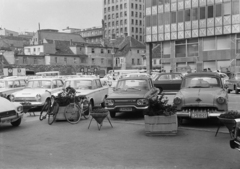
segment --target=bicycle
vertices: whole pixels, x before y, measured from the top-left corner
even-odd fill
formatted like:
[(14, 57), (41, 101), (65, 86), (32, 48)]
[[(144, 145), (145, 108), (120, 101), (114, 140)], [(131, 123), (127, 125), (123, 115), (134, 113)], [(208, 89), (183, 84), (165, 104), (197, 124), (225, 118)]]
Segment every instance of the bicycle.
[[(51, 96), (51, 99), (46, 101), (40, 113), (39, 119), (41, 122), (44, 118), (45, 120), (48, 115), (48, 124), (51, 125), (56, 119), (59, 109), (59, 105), (55, 100), (54, 96)], [(44, 113), (45, 111), (45, 115)]]

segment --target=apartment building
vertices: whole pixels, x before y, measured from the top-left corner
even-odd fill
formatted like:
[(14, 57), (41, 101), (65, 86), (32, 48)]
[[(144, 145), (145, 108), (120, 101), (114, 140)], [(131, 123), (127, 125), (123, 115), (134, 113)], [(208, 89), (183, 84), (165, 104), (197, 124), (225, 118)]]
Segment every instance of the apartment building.
[(147, 54), (147, 59), (149, 59), (149, 68), (155, 67), (161, 65), (166, 71), (174, 70), (178, 67), (189, 65), (192, 69), (196, 69), (196, 62), (202, 62), (204, 68), (210, 68), (214, 70), (229, 66), (231, 61), (235, 60), (237, 66), (240, 66), (240, 7), (239, 0), (147, 0), (145, 5), (146, 7), (146, 32)]
[(145, 42), (144, 36), (145, 28), (144, 18), (145, 14), (145, 0), (103, 0), (103, 18), (105, 25), (105, 30), (104, 34), (106, 39), (107, 38), (114, 39), (115, 37), (119, 37), (130, 36), (141, 42)]
[(100, 44), (103, 40), (103, 27), (93, 27), (91, 28), (81, 29), (78, 33), (82, 36), (87, 43), (89, 43)]

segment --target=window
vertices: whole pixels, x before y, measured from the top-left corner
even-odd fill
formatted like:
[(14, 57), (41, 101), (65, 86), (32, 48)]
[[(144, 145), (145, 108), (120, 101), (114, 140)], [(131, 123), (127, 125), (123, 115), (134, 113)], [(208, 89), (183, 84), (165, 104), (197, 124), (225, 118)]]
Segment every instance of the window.
[(200, 10), (200, 19), (206, 19), (205, 8), (206, 7), (201, 7)]
[(132, 57), (132, 65), (134, 65), (134, 59)]
[(74, 58), (74, 64), (76, 64), (77, 60), (78, 59)]
[(118, 13), (116, 13), (116, 18), (118, 18)]
[(132, 23), (134, 26), (134, 19), (132, 19)]
[(138, 4), (135, 4), (135, 9), (138, 9)]
[(208, 16), (207, 14), (208, 18), (213, 18), (213, 6), (208, 6)]
[(131, 8), (134, 9), (134, 5), (135, 4), (131, 3)]
[(20, 85), (21, 87), (25, 87), (26, 86), (26, 82), (24, 80), (20, 80)]
[[(171, 15), (171, 23), (176, 23), (176, 12), (172, 12)], [(163, 23), (162, 18), (162, 14), (157, 15), (160, 17), (158, 18), (160, 22), (159, 23), (161, 26)]]
[(214, 16), (218, 17), (222, 16), (222, 5), (221, 4), (217, 4), (216, 7), (216, 15)]
[(231, 15), (231, 3), (229, 2), (225, 3), (223, 5), (223, 15), (226, 16)]
[(92, 64), (95, 64), (95, 60), (96, 59), (92, 58)]
[(124, 16), (123, 15), (122, 11), (121, 13), (120, 11), (120, 17)]
[(102, 86), (102, 85), (99, 79), (94, 81), (96, 81), (97, 88), (101, 88)]
[(186, 40), (178, 40), (174, 43), (177, 43), (175, 44), (175, 48), (176, 56), (175, 54), (176, 59), (178, 57), (186, 57)]
[(198, 20), (198, 8), (195, 8), (191, 9), (191, 14), (192, 20)]
[(232, 14), (234, 15), (239, 14), (239, 0), (232, 0)]
[(142, 21), (140, 19), (139, 23), (140, 27), (142, 25)]
[(139, 13), (139, 18), (143, 17), (142, 16), (142, 13), (140, 11)]
[(125, 18), (124, 23), (127, 24), (127, 19), (126, 20)]
[(222, 36), (217, 36), (217, 50), (226, 49), (231, 49), (231, 40), (229, 35), (224, 35)]
[(188, 39), (187, 42), (187, 57), (196, 56), (198, 56), (198, 39), (197, 38), (195, 39)]
[(127, 16), (127, 11), (124, 11), (124, 16)]
[(101, 53), (104, 53), (104, 49), (101, 49)]
[(91, 52), (94, 53), (95, 53), (95, 51), (93, 47)]
[(123, 7), (121, 3), (120, 5), (120, 9), (123, 9)]
[(141, 3), (139, 6), (139, 10), (143, 9), (142, 8)]
[(124, 8), (127, 8), (127, 4), (125, 2), (124, 4)]
[(134, 16), (134, 12), (132, 10), (131, 14), (132, 18)]
[[(136, 33), (138, 33), (138, 28), (136, 28)], [(136, 37), (136, 39), (137, 39), (137, 38)]]
[(203, 47), (203, 51), (206, 51), (215, 50), (215, 37), (205, 37), (207, 38), (203, 38), (203, 43), (204, 41)]
[[(164, 16), (163, 20), (164, 18), (164, 23), (166, 24), (170, 24), (170, 18), (171, 20), (170, 16), (170, 12), (165, 12)], [(178, 20), (178, 22), (179, 22), (179, 21)], [(147, 25), (146, 24), (146, 26), (147, 26)]]
[(137, 59), (137, 64), (140, 65), (140, 59)]
[(190, 9), (186, 9), (185, 12), (185, 21), (190, 21)]
[(135, 17), (138, 17), (138, 12), (135, 12)]
[(104, 58), (101, 58), (101, 64), (104, 64)]
[(112, 19), (114, 19), (114, 14), (112, 14)]
[(163, 42), (163, 58), (170, 58), (171, 49), (170, 51), (171, 48), (170, 47), (170, 42)]
[(67, 58), (65, 56), (64, 59), (65, 63), (67, 63)]

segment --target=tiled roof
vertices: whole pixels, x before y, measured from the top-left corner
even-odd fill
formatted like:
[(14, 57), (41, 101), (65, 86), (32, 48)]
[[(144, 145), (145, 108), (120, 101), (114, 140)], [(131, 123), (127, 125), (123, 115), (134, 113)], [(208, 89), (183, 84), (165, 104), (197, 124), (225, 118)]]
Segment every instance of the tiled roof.
[(55, 41), (56, 49), (56, 53), (54, 54), (59, 54), (70, 55), (74, 55), (74, 54), (69, 47), (70, 46), (70, 42), (68, 41)]

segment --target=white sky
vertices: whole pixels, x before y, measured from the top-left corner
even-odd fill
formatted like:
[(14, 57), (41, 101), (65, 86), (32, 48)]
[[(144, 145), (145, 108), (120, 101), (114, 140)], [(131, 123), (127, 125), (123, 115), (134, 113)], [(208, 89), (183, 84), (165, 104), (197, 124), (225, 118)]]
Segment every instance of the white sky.
[(36, 32), (38, 29), (38, 23), (40, 23), (41, 29), (57, 29), (60, 31), (65, 28), (69, 26), (71, 28), (88, 28), (96, 26), (101, 26), (102, 14), (102, 0), (0, 0), (0, 27), (3, 28), (18, 32), (22, 32), (26, 31), (31, 32)]

